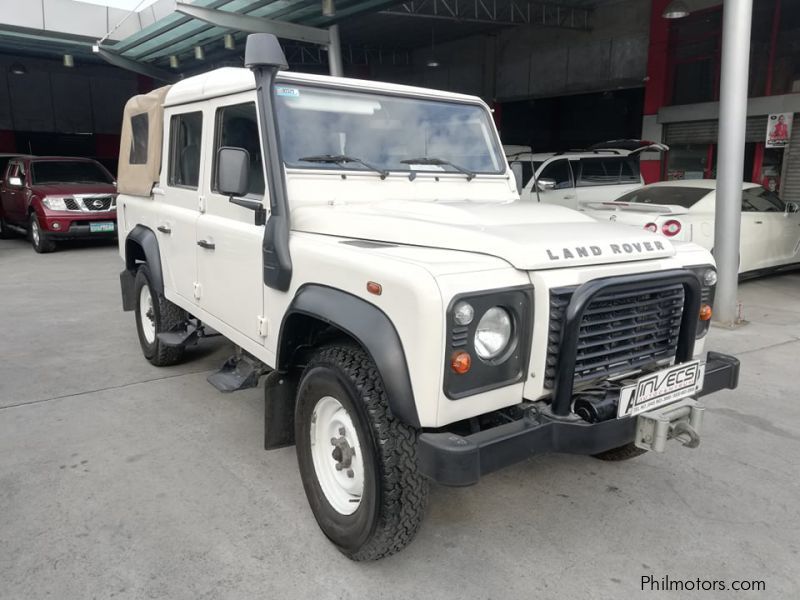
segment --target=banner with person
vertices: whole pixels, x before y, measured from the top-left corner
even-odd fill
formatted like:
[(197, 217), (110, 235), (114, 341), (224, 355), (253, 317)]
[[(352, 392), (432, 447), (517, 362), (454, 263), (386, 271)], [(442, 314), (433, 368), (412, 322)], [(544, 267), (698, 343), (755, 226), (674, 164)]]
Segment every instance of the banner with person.
[(778, 113), (769, 115), (767, 125), (766, 144), (765, 148), (785, 148), (789, 143), (791, 133), (793, 118), (793, 113)]

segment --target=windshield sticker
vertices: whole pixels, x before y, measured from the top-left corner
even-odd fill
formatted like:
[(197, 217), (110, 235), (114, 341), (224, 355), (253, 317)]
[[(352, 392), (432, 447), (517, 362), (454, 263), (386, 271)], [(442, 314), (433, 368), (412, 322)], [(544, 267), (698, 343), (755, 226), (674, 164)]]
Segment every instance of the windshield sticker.
[(284, 87), (276, 87), (275, 91), (277, 96), (292, 97), (299, 97), (300, 94), (298, 88)]
[(410, 171), (433, 171), (444, 172), (447, 170), (439, 165), (423, 164), (409, 163), (408, 166)]

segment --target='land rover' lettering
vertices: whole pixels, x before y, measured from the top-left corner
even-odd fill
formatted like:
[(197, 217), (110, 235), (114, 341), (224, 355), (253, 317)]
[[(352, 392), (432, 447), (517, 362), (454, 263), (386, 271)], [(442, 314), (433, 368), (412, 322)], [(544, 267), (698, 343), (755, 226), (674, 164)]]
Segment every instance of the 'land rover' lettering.
[[(544, 249), (550, 261), (554, 261), (564, 259), (587, 258), (591, 255), (596, 257), (604, 255), (604, 251), (600, 246), (594, 245), (589, 246), (580, 246), (556, 248), (550, 248)], [(614, 244), (608, 244), (608, 253), (615, 255), (633, 254), (637, 253), (663, 251), (665, 247), (663, 243), (659, 241), (646, 241), (642, 242), (637, 242)]]

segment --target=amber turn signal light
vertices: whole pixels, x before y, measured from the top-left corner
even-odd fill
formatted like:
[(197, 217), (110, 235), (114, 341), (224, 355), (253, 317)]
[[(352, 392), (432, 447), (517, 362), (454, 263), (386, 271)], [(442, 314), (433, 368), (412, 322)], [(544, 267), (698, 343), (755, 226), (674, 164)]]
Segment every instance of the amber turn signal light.
[(707, 321), (711, 319), (712, 315), (712, 310), (711, 306), (707, 304), (703, 304), (700, 310), (699, 317), (701, 321)]
[(368, 292), (374, 295), (382, 295), (382, 287), (379, 283), (372, 281), (367, 281), (366, 288)]
[(453, 371), (459, 374), (465, 374), (471, 369), (471, 357), (466, 351), (460, 351), (455, 353), (454, 353), (451, 359), (450, 365)]

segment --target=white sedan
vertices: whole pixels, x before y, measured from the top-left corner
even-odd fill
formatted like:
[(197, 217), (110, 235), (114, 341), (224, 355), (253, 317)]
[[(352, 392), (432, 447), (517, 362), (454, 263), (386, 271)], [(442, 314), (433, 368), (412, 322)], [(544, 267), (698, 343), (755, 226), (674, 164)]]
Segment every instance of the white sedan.
[[(590, 202), (581, 204), (581, 208), (595, 219), (644, 228), (677, 241), (691, 241), (713, 251), (716, 186), (716, 180), (681, 180), (655, 183), (624, 194), (613, 202)], [(800, 262), (800, 213), (797, 203), (783, 201), (775, 194), (756, 184), (744, 183), (742, 189), (742, 214), (739, 273), (772, 269)]]

